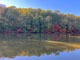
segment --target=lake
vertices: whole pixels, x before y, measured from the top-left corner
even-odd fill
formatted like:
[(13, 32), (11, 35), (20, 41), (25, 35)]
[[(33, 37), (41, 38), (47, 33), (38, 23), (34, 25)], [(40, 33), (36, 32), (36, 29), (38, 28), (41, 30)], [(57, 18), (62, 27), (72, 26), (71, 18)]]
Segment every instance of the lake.
[(67, 34), (63, 33), (47, 34), (17, 34), (13, 33), (15, 34), (0, 34), (0, 60), (80, 60), (80, 36), (75, 34)]

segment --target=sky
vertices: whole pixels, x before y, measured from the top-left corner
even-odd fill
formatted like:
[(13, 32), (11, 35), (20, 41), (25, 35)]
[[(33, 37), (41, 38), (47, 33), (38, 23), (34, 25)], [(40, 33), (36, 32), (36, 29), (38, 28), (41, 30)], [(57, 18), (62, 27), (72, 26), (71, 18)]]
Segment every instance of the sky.
[(80, 16), (80, 0), (0, 0), (0, 4), (5, 4), (7, 6), (15, 6), (19, 8), (40, 8), (46, 10), (50, 10), (55, 11), (53, 10), (58, 10), (62, 13), (68, 13), (73, 14), (79, 16)]

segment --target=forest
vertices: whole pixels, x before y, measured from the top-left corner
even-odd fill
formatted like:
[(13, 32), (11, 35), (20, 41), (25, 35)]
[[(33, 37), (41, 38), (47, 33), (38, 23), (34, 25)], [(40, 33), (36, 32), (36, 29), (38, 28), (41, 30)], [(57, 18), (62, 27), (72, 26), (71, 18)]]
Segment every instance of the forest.
[(51, 32), (49, 33), (58, 32), (76, 32), (80, 33), (80, 16), (76, 16), (73, 14), (66, 14), (59, 12), (61, 11), (55, 10), (54, 12), (50, 10), (43, 10), (39, 8), (38, 9), (30, 8), (16, 8), (15, 6), (5, 7), (0, 6), (0, 32), (7, 32), (5, 33), (10, 32), (19, 32), (19, 33), (23, 32), (27, 32), (40, 33), (47, 33)]

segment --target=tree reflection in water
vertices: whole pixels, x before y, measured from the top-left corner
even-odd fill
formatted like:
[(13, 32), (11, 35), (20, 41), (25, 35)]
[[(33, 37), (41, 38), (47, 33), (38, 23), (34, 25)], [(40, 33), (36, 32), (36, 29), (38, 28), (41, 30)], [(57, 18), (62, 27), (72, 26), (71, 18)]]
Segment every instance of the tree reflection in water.
[[(53, 53), (57, 56), (58, 55), (62, 52), (63, 52), (66, 51), (64, 52), (74, 51), (75, 49), (79, 49), (80, 47), (79, 48), (80, 44), (79, 46), (80, 39), (78, 38), (71, 37), (70, 35), (62, 33), (63, 34), (56, 33), (58, 34), (0, 34), (0, 57), (15, 58), (13, 57), (20, 56), (40, 56), (45, 55), (43, 54), (49, 55)], [(50, 41), (52, 42), (49, 42)], [(77, 44), (79, 45), (76, 45)]]

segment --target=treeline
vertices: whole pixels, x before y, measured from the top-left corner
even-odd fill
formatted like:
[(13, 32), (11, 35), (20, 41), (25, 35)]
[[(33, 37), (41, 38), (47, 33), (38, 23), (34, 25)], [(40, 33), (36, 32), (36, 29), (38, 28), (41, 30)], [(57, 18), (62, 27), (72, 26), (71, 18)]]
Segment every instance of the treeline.
[(53, 12), (50, 10), (43, 10), (39, 8), (38, 9), (28, 8), (16, 8), (15, 6), (11, 6), (9, 7), (5, 7), (7, 8), (0, 7), (0, 32), (57, 32), (55, 31), (62, 32), (72, 32), (72, 31), (76, 32), (80, 30), (80, 16), (76, 16), (72, 14), (68, 14), (60, 13), (60, 11), (56, 10)]

